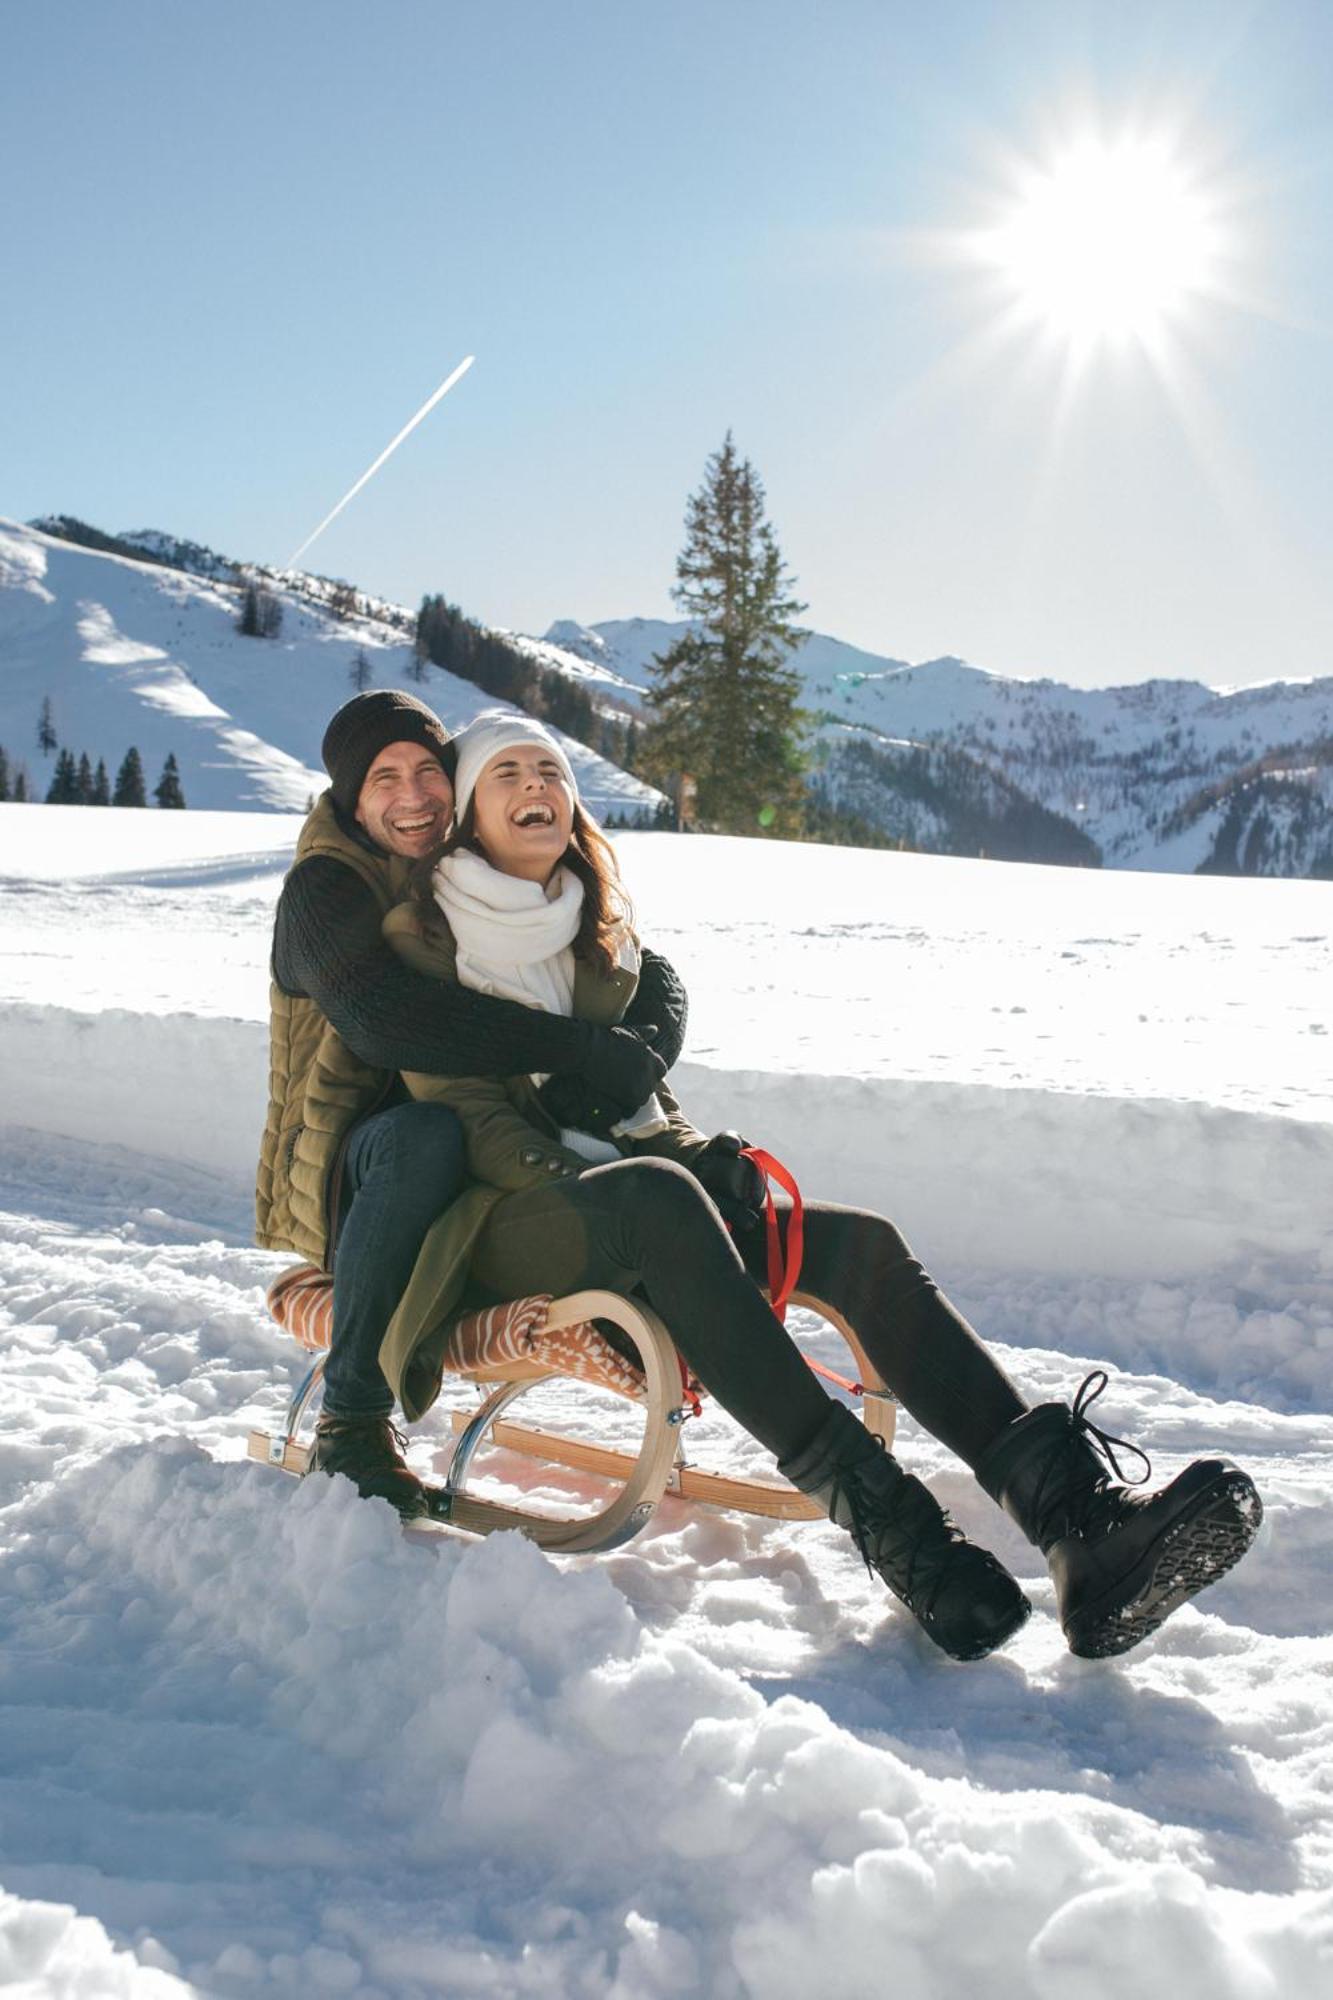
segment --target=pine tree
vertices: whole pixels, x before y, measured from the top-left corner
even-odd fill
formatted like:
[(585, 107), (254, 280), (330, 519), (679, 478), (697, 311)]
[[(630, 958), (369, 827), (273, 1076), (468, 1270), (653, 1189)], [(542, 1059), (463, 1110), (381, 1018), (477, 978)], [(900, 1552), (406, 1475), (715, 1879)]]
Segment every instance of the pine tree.
[(0, 803), (9, 802), (11, 795), (8, 759), (4, 746), (0, 744)]
[(696, 781), (698, 822), (720, 831), (751, 834), (799, 834), (803, 818), (802, 743), (805, 719), (798, 705), (800, 680), (785, 660), (803, 635), (794, 621), (805, 607), (796, 597), (772, 528), (765, 517), (763, 487), (751, 463), (738, 457), (730, 431), (720, 450), (709, 459), (703, 483), (687, 504), (685, 544), (677, 560), (673, 597), (691, 619), (691, 629), (653, 662), (653, 684), (647, 697), (651, 718), (642, 741), (641, 766), (658, 779), (687, 775)]
[(147, 802), (142, 764), (137, 748), (132, 746), (127, 752), (118, 771), (111, 802), (116, 806), (135, 807), (145, 807)]
[(28, 802), (29, 798), (29, 781), (26, 766), (20, 764), (17, 768), (13, 783), (13, 801), (17, 803)]
[(68, 749), (63, 748), (58, 751), (52, 779), (46, 795), (45, 803), (68, 804), (79, 804), (77, 772), (72, 754)]
[(418, 684), (424, 684), (427, 677), (427, 663), (430, 657), (431, 634), (435, 621), (432, 609), (432, 599), (426, 598), (418, 614), (414, 634), (411, 658), (406, 669), (407, 676)]
[(89, 759), (86, 752), (81, 754), (78, 765), (76, 783), (78, 804), (89, 805), (93, 804), (94, 782)]
[(40, 709), (37, 736), (38, 747), (44, 755), (49, 755), (58, 748), (58, 739), (54, 723), (51, 699), (49, 695), (44, 698)]
[(275, 638), (281, 634), (283, 619), (283, 606), (279, 597), (252, 576), (246, 582), (242, 598), (241, 609), (236, 622), (236, 629), (244, 636)]
[(158, 807), (164, 809), (185, 809), (186, 802), (181, 785), (177, 763), (173, 753), (168, 753), (161, 776), (154, 790), (154, 794)]
[(281, 600), (271, 591), (261, 588), (258, 593), (258, 622), (259, 636), (276, 639), (281, 634), (284, 613)]
[(111, 801), (110, 787), (105, 763), (103, 759), (99, 758), (94, 777), (92, 804), (96, 806), (108, 806)]
[(371, 665), (363, 648), (358, 647), (349, 669), (349, 679), (357, 692), (364, 691), (372, 677)]

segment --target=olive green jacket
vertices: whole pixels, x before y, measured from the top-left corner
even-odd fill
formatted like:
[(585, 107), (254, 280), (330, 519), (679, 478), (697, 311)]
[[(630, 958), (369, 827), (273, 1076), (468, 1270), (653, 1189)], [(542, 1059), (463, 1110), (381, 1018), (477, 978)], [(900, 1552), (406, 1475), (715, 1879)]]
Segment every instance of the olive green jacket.
[[(332, 1177), (349, 1130), (387, 1096), (395, 1081), (393, 1074), (372, 1067), (353, 1054), (309, 997), (291, 995), (271, 983), (269, 1103), (256, 1180), (256, 1240), (262, 1248), (293, 1251), (325, 1268), (328, 1263)], [(404, 893), (410, 863), (398, 856), (376, 854), (346, 834), (337, 822), (330, 793), (323, 794), (308, 816), (297, 843), (293, 868), (315, 855), (329, 855), (353, 869), (387, 912)]]
[[(438, 1396), (449, 1324), (463, 1296), (474, 1247), (493, 1210), (508, 1196), (583, 1172), (588, 1160), (561, 1145), (558, 1130), (542, 1106), (530, 1078), (447, 1077), (408, 1072), (402, 1078), (413, 1097), (448, 1105), (462, 1121), (470, 1183), (427, 1232), (411, 1278), (380, 1347), (380, 1365), (410, 1422), (419, 1418)], [(455, 942), (443, 915), (406, 901), (387, 914), (383, 934), (416, 971), (444, 981), (457, 982)], [(574, 1016), (604, 1027), (621, 1020), (635, 993), (638, 975), (622, 968), (607, 974), (576, 960), (573, 1000)], [(613, 1141), (625, 1156), (659, 1156), (689, 1162), (709, 1141), (689, 1123), (664, 1083), (656, 1091), (668, 1121), (667, 1130), (646, 1141)]]

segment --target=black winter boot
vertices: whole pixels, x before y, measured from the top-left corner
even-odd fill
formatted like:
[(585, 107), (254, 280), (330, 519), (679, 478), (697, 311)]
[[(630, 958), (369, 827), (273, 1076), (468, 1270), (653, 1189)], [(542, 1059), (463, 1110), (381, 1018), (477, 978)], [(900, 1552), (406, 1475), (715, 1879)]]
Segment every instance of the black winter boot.
[(1017, 1583), (992, 1555), (969, 1542), (921, 1482), (906, 1473), (873, 1434), (845, 1407), (837, 1403), (807, 1448), (779, 1466), (779, 1471), (802, 1491), (816, 1497), (835, 1523), (849, 1530), (861, 1556), (914, 1615), (927, 1635), (947, 1653), (963, 1661), (982, 1658), (1018, 1631), (1032, 1608)]
[(350, 1477), (362, 1497), (386, 1498), (405, 1519), (417, 1519), (431, 1512), (429, 1492), (408, 1468), (400, 1452), (405, 1441), (387, 1416), (349, 1419), (324, 1414), (318, 1420), (307, 1473), (319, 1471)]
[(1086, 1409), (1107, 1386), (1108, 1375), (1099, 1369), (1085, 1378), (1071, 1409), (1063, 1404), (1040, 1405), (1007, 1427), (976, 1467), (976, 1478), (1047, 1558), (1056, 1591), (1058, 1614), (1071, 1650), (1080, 1657), (1101, 1658), (1125, 1652), (1156, 1630), (1169, 1614), (1232, 1567), (1251, 1545), (1262, 1519), (1262, 1503), (1250, 1477), (1227, 1459), (1197, 1460), (1157, 1494), (1130, 1493), (1108, 1470), (1123, 1478), (1114, 1448), (1132, 1451), (1144, 1463), (1143, 1481), (1151, 1475), (1151, 1463), (1139, 1448), (1101, 1433), (1087, 1418)]

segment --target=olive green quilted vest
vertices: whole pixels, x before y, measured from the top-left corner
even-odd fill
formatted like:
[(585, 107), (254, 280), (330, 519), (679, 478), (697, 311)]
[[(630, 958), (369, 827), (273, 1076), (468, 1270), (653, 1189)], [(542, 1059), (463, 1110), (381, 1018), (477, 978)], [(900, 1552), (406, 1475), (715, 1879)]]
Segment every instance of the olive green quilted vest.
[[(375, 1069), (353, 1054), (310, 998), (290, 996), (271, 984), (269, 1101), (256, 1182), (256, 1239), (261, 1248), (292, 1251), (326, 1268), (329, 1258), (331, 1178), (348, 1131), (393, 1087), (394, 1073)], [(400, 857), (374, 854), (341, 830), (326, 791), (311, 811), (299, 837), (293, 867), (318, 854), (330, 855), (351, 868), (371, 890), (384, 913), (403, 897), (410, 864)]]

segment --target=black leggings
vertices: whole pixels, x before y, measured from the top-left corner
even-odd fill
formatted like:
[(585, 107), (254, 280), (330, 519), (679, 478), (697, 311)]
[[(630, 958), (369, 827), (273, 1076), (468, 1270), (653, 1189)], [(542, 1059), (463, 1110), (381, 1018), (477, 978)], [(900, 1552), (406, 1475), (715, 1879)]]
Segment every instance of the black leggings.
[[(765, 1276), (763, 1231), (749, 1232), (738, 1250), (709, 1197), (687, 1170), (670, 1161), (624, 1160), (505, 1199), (492, 1211), (473, 1256), (472, 1279), (479, 1300), (596, 1287), (641, 1292), (664, 1321), (686, 1363), (722, 1407), (782, 1461), (804, 1449), (827, 1416), (828, 1398), (757, 1288)], [(971, 1465), (1027, 1406), (960, 1314), (943, 1297), (889, 1221), (868, 1212), (815, 1202), (807, 1205), (800, 1292), (826, 1304), (851, 1325), (880, 1377), (917, 1421)]]

